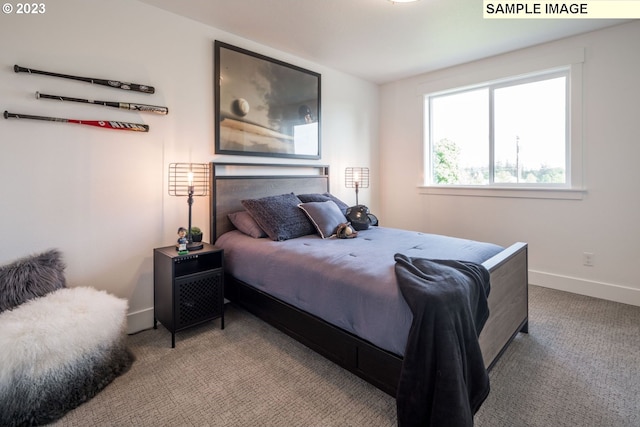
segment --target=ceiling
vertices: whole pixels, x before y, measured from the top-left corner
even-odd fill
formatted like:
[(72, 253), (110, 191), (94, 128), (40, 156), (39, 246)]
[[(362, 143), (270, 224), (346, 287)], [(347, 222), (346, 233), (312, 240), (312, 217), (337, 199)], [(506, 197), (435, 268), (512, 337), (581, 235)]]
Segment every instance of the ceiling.
[(479, 0), (421, 0), (415, 3), (393, 3), (387, 0), (138, 0), (143, 2), (293, 55), (379, 84), (578, 34), (626, 22), (621, 20), (573, 19), (483, 19), (483, 2)]

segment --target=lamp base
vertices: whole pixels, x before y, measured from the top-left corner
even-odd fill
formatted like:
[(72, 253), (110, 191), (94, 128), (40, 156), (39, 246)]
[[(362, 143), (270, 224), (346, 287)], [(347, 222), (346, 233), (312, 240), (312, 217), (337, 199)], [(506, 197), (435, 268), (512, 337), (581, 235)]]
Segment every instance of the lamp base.
[(193, 242), (191, 243), (187, 243), (187, 250), (189, 251), (193, 251), (203, 249), (203, 245), (204, 246), (202, 242)]

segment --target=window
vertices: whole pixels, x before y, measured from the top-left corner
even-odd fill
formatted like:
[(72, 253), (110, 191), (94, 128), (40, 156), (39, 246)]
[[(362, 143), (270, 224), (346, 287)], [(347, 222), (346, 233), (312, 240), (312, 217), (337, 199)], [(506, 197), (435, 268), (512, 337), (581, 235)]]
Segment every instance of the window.
[(570, 88), (570, 67), (509, 79), (432, 94), (425, 96), (425, 122), (426, 184), (430, 186), (440, 186), (498, 188), (567, 188), (571, 187)]

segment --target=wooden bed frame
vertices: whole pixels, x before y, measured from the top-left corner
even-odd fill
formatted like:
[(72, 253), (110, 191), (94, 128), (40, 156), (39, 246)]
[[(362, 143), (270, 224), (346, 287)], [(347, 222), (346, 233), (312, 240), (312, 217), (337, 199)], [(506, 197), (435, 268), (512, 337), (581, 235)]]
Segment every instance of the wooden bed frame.
[[(378, 347), (322, 320), (258, 290), (226, 273), (225, 280), (225, 297), (233, 303), (243, 308), (329, 359), (389, 394), (395, 397), (403, 358)], [(276, 195), (291, 192), (298, 194), (311, 193), (321, 193), (329, 191), (329, 167), (323, 165), (220, 163), (213, 162), (211, 166), (211, 242), (215, 242), (220, 235), (234, 228), (226, 215), (243, 209), (241, 200)], [(485, 364), (490, 370), (509, 344), (519, 332), (528, 332), (528, 272), (526, 243), (515, 243), (482, 264), (491, 273), (491, 290), (489, 298), (490, 316), (479, 338)]]

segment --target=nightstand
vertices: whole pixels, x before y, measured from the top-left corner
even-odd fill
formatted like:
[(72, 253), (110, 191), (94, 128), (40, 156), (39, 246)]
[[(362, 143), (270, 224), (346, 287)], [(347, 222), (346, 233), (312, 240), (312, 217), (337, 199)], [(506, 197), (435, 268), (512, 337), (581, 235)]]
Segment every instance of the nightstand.
[(224, 250), (204, 242), (203, 249), (189, 252), (185, 255), (179, 255), (175, 246), (170, 246), (154, 249), (154, 329), (158, 321), (170, 331), (172, 336), (171, 343), (175, 348), (175, 333), (186, 328), (221, 317), (221, 329), (224, 329)]

